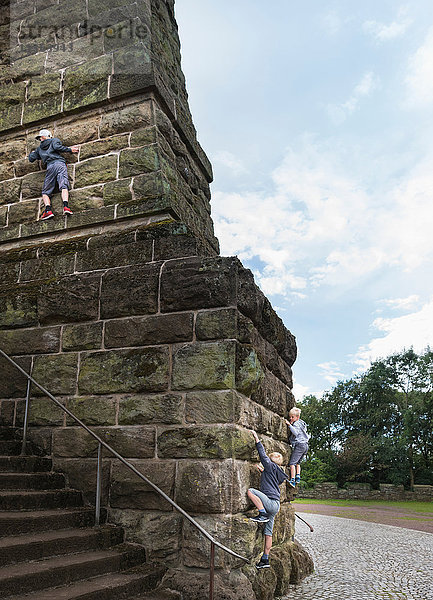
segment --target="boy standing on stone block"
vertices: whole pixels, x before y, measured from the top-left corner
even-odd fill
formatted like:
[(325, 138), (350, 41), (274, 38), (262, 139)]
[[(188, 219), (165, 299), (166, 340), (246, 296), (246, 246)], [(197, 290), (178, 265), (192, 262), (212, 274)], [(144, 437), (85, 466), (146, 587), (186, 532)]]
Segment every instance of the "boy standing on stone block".
[(58, 188), (61, 192), (63, 203), (63, 215), (71, 215), (72, 212), (68, 205), (69, 197), (69, 180), (65, 158), (60, 154), (65, 152), (74, 153), (79, 153), (79, 146), (66, 147), (62, 145), (61, 141), (57, 138), (53, 138), (51, 132), (43, 128), (35, 138), (41, 142), (39, 146), (29, 154), (29, 161), (34, 162), (40, 159), (47, 167), (42, 193), (42, 197), (44, 204), (44, 211), (40, 220), (46, 220), (54, 217), (51, 205), (51, 199), (57, 184)]
[(307, 432), (307, 424), (300, 418), (301, 410), (295, 406), (289, 412), (289, 420), (285, 420), (286, 424), (289, 426), (290, 434), (289, 440), (292, 447), (292, 451), (289, 463), (290, 467), (291, 477), (289, 483), (294, 489), (300, 482), (300, 463), (306, 456), (308, 452), (308, 443), (310, 436)]
[(283, 456), (277, 452), (272, 452), (268, 457), (255, 431), (252, 431), (262, 466), (258, 468), (262, 473), (260, 481), (260, 491), (253, 488), (248, 489), (247, 495), (259, 511), (258, 515), (250, 520), (265, 524), (264, 531), (265, 538), (263, 555), (260, 560), (256, 565), (256, 569), (269, 568), (269, 554), (272, 547), (272, 536), (275, 517), (280, 509), (280, 485), (289, 478), (281, 467), (283, 460)]

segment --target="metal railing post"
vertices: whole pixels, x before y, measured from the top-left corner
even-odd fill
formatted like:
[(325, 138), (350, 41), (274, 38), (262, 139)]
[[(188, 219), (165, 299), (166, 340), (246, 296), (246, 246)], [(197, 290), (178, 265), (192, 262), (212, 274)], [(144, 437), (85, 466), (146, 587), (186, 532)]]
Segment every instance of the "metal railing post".
[(214, 600), (214, 579), (215, 557), (215, 546), (214, 542), (211, 542), (210, 564), (210, 581), (209, 596), (209, 600)]
[(27, 380), (27, 384), (26, 399), (24, 419), (22, 444), (21, 455), (25, 455), (26, 451), (27, 436), (28, 430), (29, 407), (30, 403), (30, 399), (31, 381), (29, 377)]
[(99, 441), (98, 447), (97, 462), (97, 470), (96, 493), (96, 497), (95, 518), (95, 526), (99, 526), (100, 524), (101, 497), (102, 479), (102, 445)]

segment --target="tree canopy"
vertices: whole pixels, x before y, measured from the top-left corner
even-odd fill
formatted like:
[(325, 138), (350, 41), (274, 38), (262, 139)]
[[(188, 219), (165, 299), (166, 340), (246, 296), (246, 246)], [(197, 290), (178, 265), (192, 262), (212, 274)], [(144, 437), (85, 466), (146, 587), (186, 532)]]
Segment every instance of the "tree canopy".
[(372, 363), (369, 369), (359, 376), (338, 383), (332, 390), (325, 392), (321, 398), (307, 396), (298, 405), (302, 410), (302, 418), (307, 422), (311, 436), (310, 445), (310, 461), (304, 466), (303, 479), (308, 483), (335, 480), (341, 485), (353, 481), (370, 483), (376, 487), (381, 483), (403, 484), (411, 489), (414, 484), (433, 484), (433, 352), (428, 349), (419, 355), (410, 349)]

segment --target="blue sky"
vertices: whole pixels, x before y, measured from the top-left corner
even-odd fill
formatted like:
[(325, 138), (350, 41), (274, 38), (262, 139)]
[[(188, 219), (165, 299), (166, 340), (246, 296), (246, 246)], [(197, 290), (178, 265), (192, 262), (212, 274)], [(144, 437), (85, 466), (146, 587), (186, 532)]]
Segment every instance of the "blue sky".
[(370, 361), (411, 346), (418, 352), (433, 342), (433, 7), (430, 0), (412, 2), (355, 0), (295, 2), (291, 0), (177, 0), (176, 11), (182, 46), (183, 67), (198, 137), (213, 164), (212, 212), (223, 255), (236, 255), (254, 272), (255, 278), (298, 341), (298, 359), (294, 366), (296, 399), (307, 393), (318, 393), (368, 367)]

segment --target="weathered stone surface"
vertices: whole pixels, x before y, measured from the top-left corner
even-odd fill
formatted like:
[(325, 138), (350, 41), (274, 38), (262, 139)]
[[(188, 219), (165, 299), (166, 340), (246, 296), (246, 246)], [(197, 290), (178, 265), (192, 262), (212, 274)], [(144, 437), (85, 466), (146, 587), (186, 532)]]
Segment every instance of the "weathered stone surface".
[(12, 179), (0, 182), (0, 204), (8, 204), (18, 202), (20, 198), (21, 180)]
[(35, 221), (38, 215), (39, 210), (38, 203), (34, 201), (28, 201), (26, 202), (19, 202), (12, 204), (9, 208), (9, 224), (12, 225), (16, 223), (31, 222)]
[(231, 259), (222, 258), (208, 259), (203, 259), (196, 257), (183, 260), (176, 260), (168, 262), (163, 268), (161, 278), (161, 311), (165, 312), (202, 308), (211, 308), (230, 305), (234, 303), (236, 274), (237, 263)]
[(0, 424), (3, 426), (14, 426), (15, 412), (16, 402), (9, 400), (3, 400), (0, 404)]
[[(76, 353), (41, 356), (37, 356), (34, 360), (32, 375), (35, 380), (54, 395), (72, 395), (76, 393), (77, 385), (78, 355)], [(43, 393), (37, 389), (33, 390), (34, 395), (42, 395)]]
[[(70, 398), (68, 401), (68, 407), (76, 417), (83, 421), (88, 426), (116, 425), (116, 420), (117, 402), (116, 398), (110, 397), (80, 397), (78, 398)], [(71, 425), (76, 424), (72, 418), (68, 417), (66, 422)]]
[(254, 401), (277, 413), (282, 416), (286, 416), (291, 407), (294, 406), (294, 399), (288, 387), (271, 373), (268, 370), (264, 371), (264, 376), (257, 389), (253, 390), (251, 397)]
[(114, 243), (111, 245), (93, 247), (89, 243), (89, 249), (77, 255), (76, 271), (90, 271), (99, 269), (103, 269), (150, 262), (152, 258), (152, 246), (151, 242), (138, 243), (118, 244)]
[(119, 150), (128, 146), (128, 142), (129, 134), (123, 134), (121, 135), (113, 136), (108, 138), (99, 140), (82, 145), (80, 151), (80, 160), (84, 160), (93, 157), (105, 155), (110, 151)]
[(10, 285), (15, 284), (18, 280), (20, 269), (19, 263), (10, 263), (6, 264), (2, 264), (0, 271), (0, 285), (5, 287), (5, 289), (10, 290)]
[(103, 138), (117, 133), (121, 133), (152, 124), (153, 117), (152, 115), (151, 100), (142, 101), (138, 104), (127, 106), (125, 108), (103, 114), (101, 120), (100, 133)]
[(243, 429), (229, 425), (224, 427), (220, 426), (196, 427), (182, 427), (167, 429), (158, 435), (158, 453), (159, 457), (174, 458), (237, 458), (246, 460), (250, 457), (255, 448), (251, 441), (251, 434)]
[(142, 511), (123, 509), (113, 509), (110, 510), (113, 521), (125, 528), (129, 540), (142, 544), (145, 548), (147, 560), (162, 561), (166, 564), (178, 561), (180, 550), (183, 517), (177, 513), (168, 514), (158, 511)]
[(64, 106), (65, 110), (70, 110), (79, 107), (85, 106), (105, 99), (108, 95), (108, 78), (112, 70), (112, 60), (110, 56), (103, 56), (76, 66), (68, 67), (65, 72), (64, 85), (65, 94), (64, 97)]
[(51, 73), (43, 75), (39, 77), (33, 77), (29, 82), (27, 89), (27, 98), (30, 100), (45, 98), (53, 94), (57, 94), (60, 90), (61, 76), (58, 72), (56, 73)]
[[(26, 396), (27, 384), (27, 378), (23, 375), (11, 364), (0, 356), (0, 368), (2, 375), (0, 378), (0, 398), (22, 398)], [(15, 358), (14, 360), (28, 373), (30, 372), (31, 364), (31, 357), (25, 357), (23, 358)]]
[[(97, 463), (96, 459), (88, 458), (81, 458), (77, 459), (71, 458), (60, 458), (55, 455), (53, 463), (53, 470), (67, 474), (69, 485), (72, 489), (79, 489), (83, 494), (83, 498), (85, 502), (95, 505)], [(108, 504), (110, 481), (110, 460), (104, 460), (102, 466), (102, 477), (101, 502), (104, 507)]]
[(45, 65), (47, 70), (55, 70), (73, 65), (74, 64), (81, 63), (92, 58), (97, 58), (103, 54), (103, 37), (99, 32), (95, 34), (82, 37), (66, 43), (61, 46), (51, 48), (46, 56), (46, 63)]
[(192, 341), (193, 333), (193, 313), (180, 313), (173, 315), (166, 315), (142, 317), (110, 321), (106, 323), (105, 334), (105, 346), (108, 348), (151, 345), (158, 344), (175, 343), (183, 341)]
[(59, 352), (60, 343), (60, 327), (51, 327), (47, 328), (19, 329), (4, 331), (0, 331), (0, 348), (9, 355), (20, 355)]
[(81, 144), (96, 139), (98, 136), (98, 129), (101, 118), (99, 115), (94, 117), (88, 117), (84, 119), (74, 120), (70, 123), (63, 124), (55, 128), (55, 135), (60, 138), (63, 143), (68, 146), (76, 144)]
[(45, 177), (45, 171), (40, 171), (31, 173), (23, 178), (21, 187), (23, 199), (37, 198), (41, 197), (41, 193)]
[(18, 137), (18, 138), (2, 142), (0, 150), (0, 162), (5, 163), (10, 161), (22, 159), (22, 158), (26, 157), (27, 151), (26, 141), (24, 137)]
[[(114, 508), (122, 508), (148, 510), (163, 510), (168, 511), (172, 510), (171, 505), (165, 500), (147, 484), (143, 481), (132, 471), (117, 461), (113, 464), (112, 473), (112, 481), (110, 499), (110, 505)], [(133, 466), (172, 499), (173, 496), (176, 470), (176, 465), (175, 461), (157, 461), (153, 460), (149, 460), (131, 461)]]
[(236, 513), (244, 510), (247, 506), (247, 498), (246, 494), (249, 484), (249, 464), (241, 461), (233, 461), (229, 460), (221, 461), (188, 461), (179, 462), (176, 486), (176, 502), (187, 511), (194, 513)]
[(208, 389), (226, 389), (235, 387), (235, 342), (223, 342), (198, 343), (179, 346), (174, 349), (173, 356), (173, 366), (172, 383), (173, 389), (179, 390)]
[(197, 316), (196, 325), (196, 331), (197, 339), (202, 340), (227, 339), (237, 339), (237, 310), (233, 308), (216, 310), (206, 311), (200, 311)]
[(65, 255), (43, 258), (39, 258), (23, 261), (21, 266), (20, 281), (23, 282), (35, 280), (46, 280), (54, 277), (74, 272), (74, 255), (70, 254), (65, 254)]
[[(91, 187), (77, 190), (70, 190), (69, 203), (74, 212), (103, 207), (104, 206), (103, 193), (103, 185), (96, 185)], [(56, 203), (54, 202), (54, 207), (59, 213), (62, 206), (60, 197), (59, 199), (58, 208), (56, 208)]]
[(8, 207), (4, 206), (5, 207), (0, 207), (0, 227), (4, 227), (5, 226), (7, 221)]
[(0, 181), (4, 181), (5, 180), (14, 178), (14, 164), (12, 163), (8, 163), (4, 164), (0, 164)]
[(74, 187), (79, 188), (109, 181), (116, 178), (117, 168), (117, 161), (118, 159), (116, 155), (108, 155), (103, 157), (88, 160), (77, 165), (75, 169), (75, 178)]
[(185, 418), (188, 423), (237, 423), (240, 419), (242, 409), (243, 401), (242, 397), (233, 390), (228, 391), (203, 391), (191, 392), (186, 395), (185, 414)]
[(125, 179), (116, 181), (109, 182), (104, 186), (103, 193), (104, 204), (106, 205), (129, 202), (132, 198), (131, 185), (131, 179)]
[(265, 373), (263, 368), (254, 349), (245, 345), (237, 344), (236, 347), (236, 388), (244, 394), (249, 396), (254, 392), (260, 389), (260, 386), (265, 377)]
[[(171, 569), (163, 580), (163, 586), (171, 590), (178, 590), (181, 594), (182, 600), (194, 600), (203, 599), (207, 597), (209, 593), (209, 576), (208, 572), (202, 573), (198, 572), (194, 572), (194, 577), (185, 577), (185, 570), (179, 570)], [(229, 573), (225, 572), (220, 573), (217, 571), (215, 577), (215, 597), (221, 600), (253, 600), (255, 597), (250, 580), (243, 574), (238, 571), (233, 571)], [(256, 596), (262, 600), (269, 600), (261, 596)], [(267, 573), (261, 572), (262, 578)], [(253, 581), (253, 575), (249, 578)]]
[[(164, 194), (167, 190), (160, 172), (146, 173), (134, 177), (132, 189), (133, 188), (135, 199), (153, 199), (157, 196)], [(155, 210), (157, 207), (156, 202), (155, 204)]]
[[(108, 427), (104, 428), (96, 427), (92, 430), (120, 454), (126, 458), (152, 458), (154, 455), (154, 443), (155, 433), (154, 428), (136, 427)], [(54, 429), (53, 436), (54, 445), (57, 449), (56, 454), (60, 457), (70, 458), (77, 457), (89, 458), (97, 455), (98, 442), (83, 429), (79, 427), (66, 427), (68, 428)], [(104, 450), (104, 456), (113, 456), (106, 450)]]
[(15, 293), (6, 293), (0, 297), (0, 328), (4, 329), (9, 328), (13, 329), (16, 328), (37, 325), (37, 303), (35, 294)]
[(101, 318), (112, 318), (131, 315), (155, 313), (158, 307), (158, 285), (160, 266), (157, 262), (149, 265), (131, 267), (110, 271), (103, 275), (101, 297)]
[(171, 393), (166, 394), (144, 395), (130, 395), (122, 397), (119, 402), (119, 412), (118, 419), (119, 425), (141, 425), (153, 423), (172, 424), (181, 424), (184, 410), (183, 401), (182, 396)]
[(119, 173), (119, 177), (127, 177), (156, 171), (160, 168), (158, 152), (156, 144), (136, 148), (126, 149), (120, 152)]
[[(27, 158), (16, 161), (13, 165), (15, 169), (15, 173), (17, 177), (21, 177), (26, 175), (30, 173), (39, 171), (39, 165), (38, 161), (33, 162), (35, 163), (30, 163)], [(13, 173), (12, 176), (13, 178)]]
[(131, 147), (144, 146), (157, 143), (158, 139), (157, 134), (157, 130), (155, 126), (149, 126), (147, 127), (142, 127), (134, 130), (131, 134), (130, 139), (130, 143)]
[(105, 352), (86, 353), (81, 360), (79, 379), (79, 387), (80, 393), (93, 394), (164, 391), (168, 387), (169, 367), (169, 356), (167, 347), (154, 347), (145, 349), (109, 351)]
[(41, 398), (37, 397), (31, 399), (29, 415), (29, 424), (35, 426), (63, 426), (64, 418), (65, 413), (49, 398)]
[(64, 351), (87, 350), (100, 348), (102, 344), (102, 323), (93, 323), (89, 324), (71, 325), (64, 327), (62, 337), (62, 348)]
[(42, 324), (79, 322), (97, 320), (99, 315), (99, 298), (100, 276), (96, 275), (86, 275), (85, 274), (60, 279), (43, 287), (42, 292), (38, 298), (38, 313), (39, 319)]

